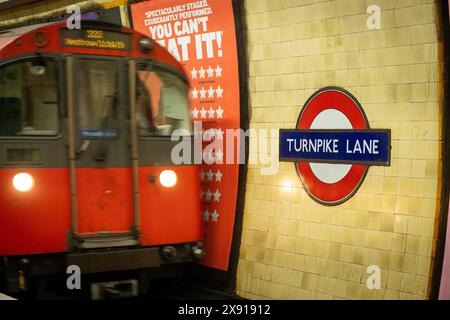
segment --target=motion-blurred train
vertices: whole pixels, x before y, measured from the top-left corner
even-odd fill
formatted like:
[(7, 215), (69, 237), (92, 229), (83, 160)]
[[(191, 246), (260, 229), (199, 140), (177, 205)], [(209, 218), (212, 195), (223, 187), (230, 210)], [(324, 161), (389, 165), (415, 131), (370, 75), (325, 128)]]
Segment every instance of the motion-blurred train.
[[(122, 290), (130, 294), (142, 291), (148, 278), (165, 275), (185, 264), (202, 258), (204, 234), (200, 211), (198, 165), (175, 166), (171, 159), (172, 148), (178, 142), (170, 140), (173, 130), (183, 129), (187, 137), (192, 135), (192, 123), (188, 95), (188, 81), (181, 65), (164, 49), (147, 37), (124, 27), (93, 21), (83, 21), (80, 29), (68, 29), (65, 22), (28, 26), (0, 32), (0, 292), (12, 293), (30, 290), (47, 290), (47, 279), (57, 279), (62, 286), (70, 285), (70, 276), (74, 276), (72, 289), (77, 289), (76, 275), (79, 270), (84, 287), (86, 283), (94, 295), (101, 296), (103, 291), (113, 294)], [(101, 275), (102, 282), (94, 282), (95, 275)]]

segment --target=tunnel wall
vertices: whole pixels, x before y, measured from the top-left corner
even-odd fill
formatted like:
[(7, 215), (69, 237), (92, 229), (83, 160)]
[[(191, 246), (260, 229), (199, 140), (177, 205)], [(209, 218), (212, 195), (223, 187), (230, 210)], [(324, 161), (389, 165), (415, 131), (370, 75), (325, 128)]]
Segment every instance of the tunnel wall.
[[(237, 293), (244, 298), (293, 299), (426, 299), (429, 295), (438, 217), (440, 208), (441, 172), (441, 141), (442, 111), (439, 33), (437, 25), (437, 4), (429, 0), (374, 1), (381, 9), (381, 30), (369, 30), (367, 25), (369, 1), (352, 0), (319, 1), (314, 0), (245, 0), (248, 39), (250, 103), (250, 129), (294, 129), (301, 109), (308, 98), (318, 89), (328, 86), (340, 86), (351, 92), (360, 102), (367, 115), (371, 128), (387, 128), (392, 130), (392, 159), (390, 167), (371, 167), (360, 189), (351, 199), (339, 206), (329, 207), (318, 204), (307, 195), (292, 163), (280, 163), (276, 175), (262, 175), (261, 164), (249, 164), (245, 200), (242, 240), (237, 275)], [(366, 283), (370, 275), (366, 270), (371, 264), (381, 268), (381, 289), (369, 290)], [(258, 157), (260, 152), (253, 141), (250, 148), (250, 157)]]

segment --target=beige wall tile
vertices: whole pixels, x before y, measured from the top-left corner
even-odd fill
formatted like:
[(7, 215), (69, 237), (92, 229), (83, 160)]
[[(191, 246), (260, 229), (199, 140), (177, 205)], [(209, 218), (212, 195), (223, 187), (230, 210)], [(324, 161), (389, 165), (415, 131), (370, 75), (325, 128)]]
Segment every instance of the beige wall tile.
[[(439, 77), (435, 3), (427, 0), (377, 1), (382, 8), (382, 30), (367, 31), (367, 2), (356, 0), (313, 1), (309, 0), (246, 0), (249, 48), (251, 115), (250, 127), (255, 128), (293, 128), (302, 106), (312, 93), (324, 86), (333, 85), (345, 87), (356, 96), (365, 110), (372, 128), (390, 128), (392, 133), (391, 167), (371, 167), (362, 186), (352, 199), (337, 207), (325, 207), (314, 202), (306, 193), (292, 164), (280, 163), (280, 173), (274, 176), (261, 176), (258, 165), (249, 166), (241, 252), (238, 274), (238, 292), (247, 298), (332, 299), (425, 299), (427, 294), (435, 234), (435, 218), (439, 209), (441, 178), (441, 107), (439, 99)], [(382, 290), (369, 290), (366, 286), (368, 265), (381, 266)], [(291, 193), (284, 192), (280, 186), (285, 179), (292, 179), (294, 187)]]

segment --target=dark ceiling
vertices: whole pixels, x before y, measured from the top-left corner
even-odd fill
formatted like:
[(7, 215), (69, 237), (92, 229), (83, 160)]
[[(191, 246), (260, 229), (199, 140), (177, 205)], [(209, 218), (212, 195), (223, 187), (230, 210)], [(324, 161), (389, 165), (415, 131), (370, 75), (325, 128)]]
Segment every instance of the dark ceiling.
[(8, 0), (10, 1), (2, 2), (0, 4), (0, 11), (3, 10), (9, 9), (15, 7), (21, 6), (22, 5), (29, 4), (34, 2), (38, 2), (40, 0)]

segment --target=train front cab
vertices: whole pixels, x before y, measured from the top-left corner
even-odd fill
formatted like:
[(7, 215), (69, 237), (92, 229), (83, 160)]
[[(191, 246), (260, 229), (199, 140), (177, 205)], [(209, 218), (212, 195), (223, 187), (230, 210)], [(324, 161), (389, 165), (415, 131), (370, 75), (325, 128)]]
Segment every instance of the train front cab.
[[(65, 275), (70, 266), (78, 266), (85, 279), (94, 275), (136, 270), (151, 277), (168, 266), (194, 261), (203, 255), (202, 242), (204, 234), (200, 211), (198, 167), (194, 165), (175, 166), (170, 155), (177, 141), (171, 141), (170, 134), (178, 128), (186, 134), (193, 133), (188, 102), (188, 84), (182, 68), (166, 51), (150, 40), (125, 28), (85, 21), (81, 30), (68, 30), (63, 23), (17, 29), (3, 35), (0, 45), (0, 271), (2, 290), (11, 293), (26, 289), (31, 280), (50, 275)], [(91, 35), (113, 44), (121, 41), (123, 48), (117, 49), (84, 47), (64, 46), (66, 39), (90, 41)]]

